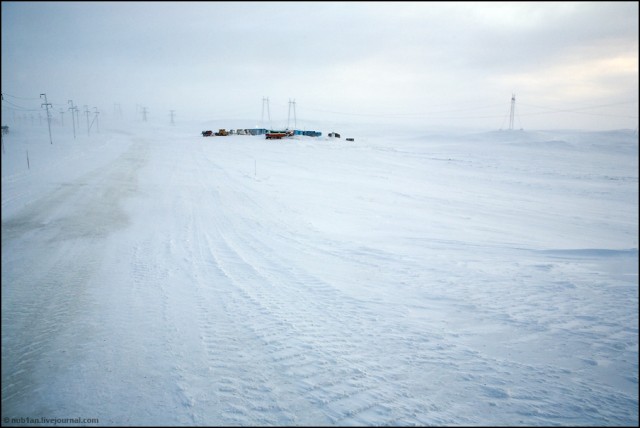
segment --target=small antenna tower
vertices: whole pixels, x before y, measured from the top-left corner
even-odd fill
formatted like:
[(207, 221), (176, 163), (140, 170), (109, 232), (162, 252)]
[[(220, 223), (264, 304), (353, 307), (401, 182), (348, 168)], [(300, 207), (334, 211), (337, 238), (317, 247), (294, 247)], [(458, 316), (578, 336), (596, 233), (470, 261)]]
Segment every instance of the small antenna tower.
[(296, 107), (296, 102), (294, 98), (293, 102), (293, 106), (294, 122), (294, 130), (297, 126)]
[(265, 104), (266, 106), (269, 123), (271, 122), (269, 104), (269, 98), (267, 97), (268, 98), (263, 97), (262, 102), (262, 114), (261, 121), (263, 128), (264, 126), (264, 120)]
[(509, 130), (513, 130), (514, 123), (515, 105), (515, 94), (512, 94), (511, 102), (510, 119)]
[(290, 118), (291, 112), (292, 107), (293, 107), (294, 121), (294, 130), (296, 126), (296, 116), (295, 103), (296, 105), (295, 99), (293, 100), (289, 99), (288, 119), (287, 122), (287, 129), (289, 129)]

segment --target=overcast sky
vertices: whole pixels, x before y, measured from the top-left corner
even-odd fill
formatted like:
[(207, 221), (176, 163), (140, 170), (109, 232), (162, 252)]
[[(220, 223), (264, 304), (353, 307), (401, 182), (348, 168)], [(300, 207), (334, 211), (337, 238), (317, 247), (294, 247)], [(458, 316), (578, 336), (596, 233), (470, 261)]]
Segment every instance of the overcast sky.
[(36, 106), (41, 92), (58, 107), (73, 99), (76, 105), (96, 106), (109, 116), (118, 102), (125, 115), (133, 116), (142, 105), (148, 109), (149, 118), (168, 120), (170, 109), (181, 119), (248, 118), (250, 127), (262, 119), (263, 97), (268, 97), (271, 118), (286, 122), (290, 100), (295, 100), (298, 120), (415, 122), (431, 126), (477, 126), (489, 129), (508, 128), (512, 92), (516, 95), (515, 127), (529, 129), (636, 129), (638, 125), (638, 2), (516, 2), (510, 3), (418, 2), (2, 2), (2, 92), (11, 104), (3, 103), (3, 109)]

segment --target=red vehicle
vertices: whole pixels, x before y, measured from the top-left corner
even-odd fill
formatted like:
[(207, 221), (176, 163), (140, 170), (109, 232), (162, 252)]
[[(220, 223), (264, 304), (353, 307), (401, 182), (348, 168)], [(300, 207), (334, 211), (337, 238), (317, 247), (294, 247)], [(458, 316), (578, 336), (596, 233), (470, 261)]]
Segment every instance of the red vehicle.
[(294, 135), (294, 132), (290, 130), (278, 131), (271, 130), (266, 133), (266, 139), (281, 139), (285, 137), (289, 137)]

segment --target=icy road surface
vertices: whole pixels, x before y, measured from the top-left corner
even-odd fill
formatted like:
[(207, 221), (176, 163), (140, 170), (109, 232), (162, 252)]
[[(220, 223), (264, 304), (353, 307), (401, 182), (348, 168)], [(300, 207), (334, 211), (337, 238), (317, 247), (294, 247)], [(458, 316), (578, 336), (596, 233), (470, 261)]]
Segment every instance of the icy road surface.
[(462, 135), (356, 136), (356, 142), (306, 137), (275, 142), (252, 136), (201, 137), (199, 127), (137, 126), (73, 140), (69, 130), (54, 130), (54, 144), (49, 144), (46, 131), (20, 128), (3, 137), (2, 172), (2, 417), (97, 418), (104, 425), (638, 425), (638, 136), (633, 133), (523, 132)]

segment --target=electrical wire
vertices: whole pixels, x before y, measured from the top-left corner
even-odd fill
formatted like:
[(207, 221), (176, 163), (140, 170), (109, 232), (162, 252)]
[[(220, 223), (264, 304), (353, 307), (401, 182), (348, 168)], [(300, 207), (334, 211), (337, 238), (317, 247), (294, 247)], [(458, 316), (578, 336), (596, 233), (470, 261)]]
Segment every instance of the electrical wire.
[(27, 101), (38, 100), (39, 102), (40, 98), (27, 98), (15, 96), (10, 94), (2, 93), (2, 96), (7, 96), (18, 99), (23, 100), (29, 100)]
[(630, 104), (636, 103), (639, 101), (630, 101), (588, 106), (569, 109), (567, 108), (561, 109), (549, 107), (533, 105), (524, 103), (520, 103), (521, 105), (538, 108), (549, 110), (551, 111), (546, 112), (535, 112), (523, 114), (527, 116), (548, 114), (555, 113), (572, 113), (589, 115), (596, 116), (616, 117), (631, 118), (638, 118), (638, 116), (623, 115), (617, 114), (597, 113), (589, 112), (585, 112), (581, 110), (587, 110), (599, 108)]
[(9, 107), (10, 109), (20, 111), (41, 111), (38, 109), (31, 109), (24, 107), (18, 105), (10, 102), (11, 101), (5, 100), (3, 99), (2, 101), (7, 104), (8, 104), (13, 107)]

